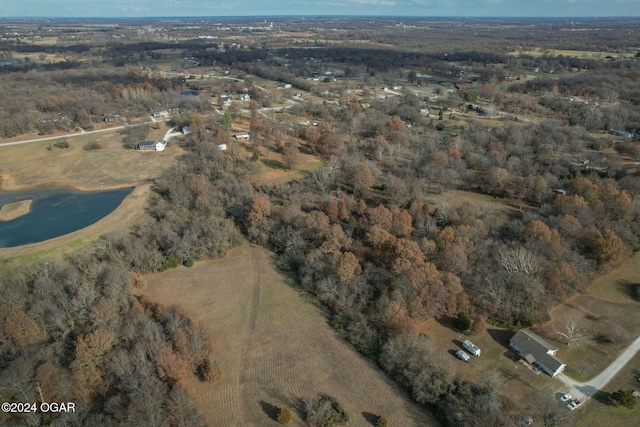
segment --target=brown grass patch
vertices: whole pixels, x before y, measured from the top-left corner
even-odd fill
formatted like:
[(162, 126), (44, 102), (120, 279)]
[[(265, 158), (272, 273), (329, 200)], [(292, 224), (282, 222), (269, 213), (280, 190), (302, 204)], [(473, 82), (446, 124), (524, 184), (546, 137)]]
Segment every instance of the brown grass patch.
[[(550, 311), (551, 321), (542, 326), (541, 334), (550, 342), (559, 348), (558, 358), (567, 364), (567, 374), (581, 381), (590, 379), (597, 375), (613, 361), (640, 333), (640, 304), (636, 303), (625, 304), (601, 300), (588, 295), (578, 295)], [(562, 321), (570, 317), (577, 319), (585, 330), (589, 331), (592, 339), (581, 345), (574, 344), (569, 347), (554, 330), (554, 326), (560, 330)], [(610, 343), (605, 340), (614, 330), (620, 330), (622, 338), (618, 343)]]
[[(63, 254), (116, 229), (126, 229), (146, 217), (145, 209), (151, 190), (150, 181), (160, 175), (163, 170), (175, 164), (179, 156), (184, 153), (183, 149), (174, 143), (163, 152), (141, 152), (123, 148), (121, 135), (114, 131), (76, 136), (68, 139), (70, 146), (65, 149), (57, 148), (47, 149), (56, 139), (9, 146), (0, 146), (0, 190), (15, 190), (38, 187), (70, 187), (82, 190), (96, 190), (137, 186), (118, 208), (95, 224), (72, 233), (45, 241), (13, 248), (0, 248), (0, 258), (5, 263), (30, 263), (52, 258), (61, 258)], [(157, 129), (151, 129), (149, 138), (161, 140), (167, 129), (165, 125)], [(102, 148), (88, 152), (83, 148), (88, 142), (98, 142)]]
[(259, 177), (258, 182), (279, 183), (293, 180), (303, 178), (322, 167), (323, 163), (319, 158), (313, 155), (301, 152), (298, 154), (298, 161), (295, 167), (289, 170), (285, 167), (282, 154), (271, 151), (268, 151), (267, 155), (260, 160), (263, 170)]
[[(580, 413), (576, 426), (581, 427), (595, 426), (618, 427), (636, 426), (640, 425), (640, 401), (637, 401), (636, 406), (633, 410), (613, 407), (606, 403), (606, 396), (602, 396), (589, 400), (584, 410)], [(640, 375), (640, 357), (636, 356), (622, 369), (618, 373), (607, 385), (604, 390), (607, 393), (621, 389), (628, 390), (640, 390), (640, 383), (637, 379)]]
[(589, 288), (588, 293), (597, 298), (603, 300), (621, 303), (638, 303), (635, 294), (635, 286), (640, 285), (640, 252), (635, 254), (620, 267), (613, 270), (595, 279)]
[[(42, 141), (10, 146), (0, 146), (0, 189), (13, 190), (42, 186), (65, 186), (88, 190), (94, 190), (121, 187), (144, 182), (159, 175), (161, 171), (174, 163), (176, 158), (184, 152), (179, 146), (172, 144), (163, 152), (140, 152), (122, 147), (122, 136), (116, 132), (100, 133), (76, 136), (68, 139), (70, 147), (65, 149), (58, 148), (46, 149), (57, 140)], [(102, 147), (98, 150), (86, 151), (82, 148), (89, 142), (97, 142)], [(166, 129), (152, 130), (150, 138), (163, 138)]]
[(473, 206), (480, 214), (487, 215), (492, 215), (497, 213), (503, 215), (509, 215), (520, 214), (518, 205), (518, 201), (510, 199), (498, 198), (484, 194), (461, 190), (452, 190), (437, 194), (429, 194), (426, 200), (433, 205), (432, 208), (435, 209), (443, 203), (455, 207), (459, 207), (467, 203)]
[(9, 203), (2, 206), (0, 210), (0, 221), (10, 221), (14, 219), (18, 218), (27, 214), (31, 211), (32, 200), (23, 200), (17, 202)]
[(229, 252), (223, 260), (197, 262), (191, 269), (183, 267), (145, 277), (150, 285), (143, 292), (159, 303), (182, 305), (196, 321), (202, 322), (210, 328), (216, 348), (212, 359), (219, 361), (224, 377), (216, 384), (199, 383), (194, 379), (184, 384), (210, 426), (278, 426), (270, 415), (275, 407), (286, 405), (294, 411), (292, 426), (303, 426), (300, 399), (323, 393), (334, 395), (344, 406), (351, 417), (350, 426), (372, 426), (364, 417), (364, 412), (385, 415), (392, 426), (419, 426), (436, 425), (431, 416), (413, 404), (402, 390), (372, 364), (339, 338), (328, 325), (325, 313), (308, 300), (305, 294), (290, 285), (293, 280), (274, 269), (272, 254), (265, 250), (246, 244)]
[(477, 357), (471, 356), (471, 360), (467, 363), (456, 360), (457, 374), (462, 378), (475, 383), (479, 383), (493, 377), (497, 377), (500, 385), (498, 392), (505, 403), (505, 410), (515, 414), (526, 414), (534, 417), (537, 413), (536, 400), (541, 391), (551, 394), (562, 389), (560, 381), (545, 374), (537, 375), (519, 362), (509, 348), (509, 341), (515, 332), (505, 329), (487, 325), (487, 331), (477, 336), (465, 334), (455, 329), (453, 319), (445, 319), (439, 320), (431, 319), (419, 325), (419, 331), (427, 335), (434, 347), (443, 352), (447, 352), (455, 359), (454, 352), (462, 348), (462, 341), (469, 339), (481, 349), (481, 356)]

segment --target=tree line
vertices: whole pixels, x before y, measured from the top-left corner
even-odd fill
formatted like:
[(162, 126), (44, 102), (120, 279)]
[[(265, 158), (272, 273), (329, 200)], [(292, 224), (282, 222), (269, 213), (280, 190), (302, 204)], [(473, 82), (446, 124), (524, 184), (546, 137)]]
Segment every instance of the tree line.
[(195, 376), (205, 382), (217, 376), (217, 367), (210, 362), (210, 345), (207, 330), (192, 321), (179, 307), (165, 307), (131, 295), (132, 286), (140, 285), (140, 277), (132, 275), (122, 264), (107, 258), (109, 240), (102, 240), (95, 247), (67, 257), (65, 265), (42, 263), (26, 268), (4, 272), (0, 278), (2, 297), (0, 304), (0, 396), (3, 402), (75, 402), (75, 412), (8, 414), (0, 415), (4, 424), (10, 426), (69, 425), (132, 426), (148, 425), (169, 426), (205, 426), (204, 422), (179, 381)]

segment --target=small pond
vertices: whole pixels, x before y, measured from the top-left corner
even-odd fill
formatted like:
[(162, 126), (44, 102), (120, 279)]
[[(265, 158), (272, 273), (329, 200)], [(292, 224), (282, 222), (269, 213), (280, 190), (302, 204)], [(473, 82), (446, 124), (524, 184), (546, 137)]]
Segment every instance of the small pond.
[(32, 200), (31, 211), (27, 214), (12, 220), (4, 222), (0, 221), (0, 247), (12, 247), (46, 240), (76, 231), (92, 224), (104, 217), (117, 208), (127, 195), (133, 192), (133, 187), (109, 190), (97, 191), (82, 191), (66, 188), (44, 188), (16, 191), (0, 191), (0, 207), (6, 204), (24, 200)]

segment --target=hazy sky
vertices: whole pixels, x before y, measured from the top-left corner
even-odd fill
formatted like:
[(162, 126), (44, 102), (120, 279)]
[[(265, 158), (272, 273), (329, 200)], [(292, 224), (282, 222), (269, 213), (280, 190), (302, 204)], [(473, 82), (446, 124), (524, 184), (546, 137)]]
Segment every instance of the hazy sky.
[(553, 17), (640, 16), (640, 0), (0, 0), (0, 17), (102, 17), (211, 16), (300, 15), (349, 15), (442, 16), (532, 16)]

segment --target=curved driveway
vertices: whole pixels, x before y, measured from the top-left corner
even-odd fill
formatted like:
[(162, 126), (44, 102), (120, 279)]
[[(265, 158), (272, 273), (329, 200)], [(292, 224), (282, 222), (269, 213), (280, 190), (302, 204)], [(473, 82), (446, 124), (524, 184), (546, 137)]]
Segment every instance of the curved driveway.
[(621, 353), (619, 357), (615, 360), (597, 376), (588, 382), (579, 382), (563, 374), (558, 375), (559, 379), (565, 383), (570, 389), (572, 395), (579, 400), (592, 397), (599, 391), (601, 391), (606, 385), (640, 350), (640, 336), (634, 342)]

